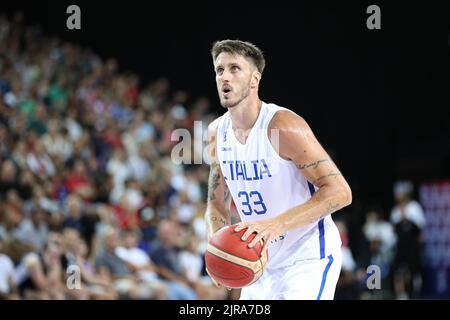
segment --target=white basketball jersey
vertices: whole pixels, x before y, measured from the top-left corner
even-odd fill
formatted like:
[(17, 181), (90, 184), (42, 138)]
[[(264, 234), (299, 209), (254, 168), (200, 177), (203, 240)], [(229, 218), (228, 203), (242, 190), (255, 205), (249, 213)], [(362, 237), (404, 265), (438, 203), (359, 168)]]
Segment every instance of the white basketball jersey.
[[(309, 200), (315, 191), (315, 187), (309, 183), (292, 161), (288, 161), (280, 157), (269, 140), (269, 134), (276, 139), (276, 133), (269, 133), (268, 128), (270, 122), (275, 113), (280, 110), (289, 110), (273, 104), (267, 104), (263, 102), (257, 119), (249, 134), (245, 144), (240, 143), (237, 139), (232, 128), (229, 112), (225, 113), (219, 120), (217, 130), (217, 154), (224, 177), (242, 221), (258, 221), (274, 217), (288, 210)], [(290, 230), (273, 240), (269, 247), (269, 261), (267, 267), (275, 268), (292, 262), (292, 258), (324, 258), (331, 246), (325, 243), (331, 243), (334, 248), (341, 245), (339, 234), (330, 215), (320, 220), (300, 228)], [(325, 234), (327, 230), (331, 231), (326, 242)]]

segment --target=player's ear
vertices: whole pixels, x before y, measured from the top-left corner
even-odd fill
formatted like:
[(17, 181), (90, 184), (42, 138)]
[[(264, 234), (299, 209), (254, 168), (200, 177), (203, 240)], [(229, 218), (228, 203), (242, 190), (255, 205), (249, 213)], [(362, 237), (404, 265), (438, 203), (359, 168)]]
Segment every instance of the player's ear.
[(261, 79), (261, 73), (259, 71), (255, 70), (252, 75), (251, 84), (251, 88), (255, 88), (258, 87), (259, 83)]

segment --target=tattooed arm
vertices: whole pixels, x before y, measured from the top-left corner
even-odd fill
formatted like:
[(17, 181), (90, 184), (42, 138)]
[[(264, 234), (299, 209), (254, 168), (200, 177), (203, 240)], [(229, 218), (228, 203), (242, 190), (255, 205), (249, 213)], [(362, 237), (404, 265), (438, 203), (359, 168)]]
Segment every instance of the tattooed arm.
[(266, 246), (274, 238), (288, 230), (304, 226), (336, 211), (350, 204), (352, 200), (351, 190), (348, 184), (332, 160), (317, 140), (310, 128), (304, 119), (289, 111), (278, 111), (270, 122), (268, 134), (275, 149), (282, 158), (293, 162), (306, 178), (319, 189), (307, 202), (291, 208), (285, 212), (273, 218), (256, 222), (250, 222), (240, 223), (236, 230), (248, 228), (242, 237), (244, 241), (251, 233), (256, 232), (257, 234), (250, 244), (251, 247), (263, 238)]
[(218, 119), (209, 125), (208, 130), (208, 153), (210, 161), (210, 172), (208, 184), (208, 192), (207, 205), (205, 217), (209, 237), (218, 230), (231, 223), (230, 216), (230, 211), (231, 197), (220, 167), (216, 151), (216, 135)]
[(287, 111), (280, 111), (274, 117), (269, 128), (272, 130), (279, 130), (279, 144), (277, 149), (280, 156), (287, 160), (293, 161), (308, 181), (319, 189), (308, 202), (292, 208), (283, 214), (282, 221), (284, 228), (289, 229), (299, 227), (315, 221), (320, 218), (330, 214), (350, 204), (352, 200), (351, 190), (348, 184), (335, 164), (317, 140), (312, 131), (304, 119), (294, 113)]

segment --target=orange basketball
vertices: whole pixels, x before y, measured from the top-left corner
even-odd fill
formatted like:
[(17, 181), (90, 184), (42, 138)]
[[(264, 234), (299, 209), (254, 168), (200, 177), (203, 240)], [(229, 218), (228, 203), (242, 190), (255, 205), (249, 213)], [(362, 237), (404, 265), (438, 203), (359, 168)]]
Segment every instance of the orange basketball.
[(257, 234), (251, 234), (245, 242), (241, 238), (246, 229), (237, 232), (233, 231), (236, 225), (230, 225), (218, 231), (210, 238), (205, 255), (205, 260), (206, 266), (211, 277), (217, 282), (229, 288), (241, 288), (249, 285), (257, 280), (262, 274), (268, 258), (267, 250), (261, 255), (262, 246), (261, 242), (250, 248), (247, 246)]

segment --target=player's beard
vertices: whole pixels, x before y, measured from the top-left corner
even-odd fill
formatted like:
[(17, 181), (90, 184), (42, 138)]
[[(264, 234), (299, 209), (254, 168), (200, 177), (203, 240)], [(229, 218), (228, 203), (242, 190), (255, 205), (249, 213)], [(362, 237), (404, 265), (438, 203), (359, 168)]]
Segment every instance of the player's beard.
[(250, 92), (250, 80), (248, 84), (245, 88), (243, 88), (240, 94), (236, 98), (227, 100), (223, 98), (221, 100), (221, 105), (225, 108), (229, 109), (234, 107), (240, 103), (249, 96)]

